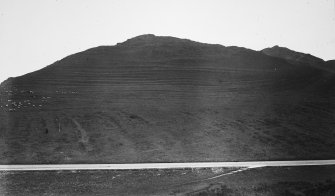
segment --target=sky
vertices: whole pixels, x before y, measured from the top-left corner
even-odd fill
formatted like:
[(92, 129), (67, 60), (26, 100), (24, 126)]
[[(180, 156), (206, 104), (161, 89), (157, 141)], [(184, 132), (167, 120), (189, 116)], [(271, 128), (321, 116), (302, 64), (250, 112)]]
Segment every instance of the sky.
[(326, 60), (335, 59), (335, 0), (182, 0), (28, 0), (0, 0), (0, 82), (10, 77), (16, 77), (42, 68), (71, 54), (102, 45), (112, 45), (142, 34), (151, 34), (191, 39), (199, 42), (220, 44), (226, 46), (239, 46), (257, 50), (276, 45), (287, 47), (294, 50), (314, 55)]

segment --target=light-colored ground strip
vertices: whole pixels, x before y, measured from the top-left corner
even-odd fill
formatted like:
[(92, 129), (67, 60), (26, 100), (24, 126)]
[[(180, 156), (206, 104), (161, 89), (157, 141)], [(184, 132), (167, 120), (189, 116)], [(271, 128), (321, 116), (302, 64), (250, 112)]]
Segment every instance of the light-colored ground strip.
[(209, 178), (208, 178), (204, 180), (209, 180), (218, 178), (224, 176), (230, 175), (240, 172), (253, 168), (256, 168), (254, 167), (245, 167), (247, 168), (243, 168), (236, 170), (226, 173), (222, 174)]
[(143, 163), (121, 164), (48, 164), (26, 165), (0, 165), (0, 171), (15, 171), (42, 170), (40, 171), (47, 170), (119, 170), (142, 169), (166, 169), (189, 168), (200, 168), (223, 167), (244, 167), (248, 168), (263, 167), (269, 167), (292, 166), (301, 166), (324, 165), (335, 165), (335, 160), (301, 160), (297, 161), (263, 161), (241, 162), (202, 162), (180, 163)]

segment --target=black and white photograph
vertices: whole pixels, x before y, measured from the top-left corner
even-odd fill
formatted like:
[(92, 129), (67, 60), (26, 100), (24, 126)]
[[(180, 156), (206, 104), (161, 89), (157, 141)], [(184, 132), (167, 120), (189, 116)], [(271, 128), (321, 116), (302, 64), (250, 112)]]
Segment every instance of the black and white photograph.
[(148, 196), (335, 196), (335, 0), (79, 0), (0, 0), (0, 195), (9, 196), (103, 196)]

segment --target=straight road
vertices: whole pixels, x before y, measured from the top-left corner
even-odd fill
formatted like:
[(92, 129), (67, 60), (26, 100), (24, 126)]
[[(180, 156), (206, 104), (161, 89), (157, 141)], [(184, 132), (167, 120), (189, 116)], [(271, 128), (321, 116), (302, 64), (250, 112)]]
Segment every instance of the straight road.
[(167, 169), (190, 168), (200, 168), (223, 167), (245, 167), (249, 168), (264, 167), (272, 167), (295, 166), (331, 165), (335, 165), (335, 160), (296, 160), (294, 161), (261, 161), (239, 162), (200, 162), (178, 163), (143, 163), (121, 164), (48, 164), (26, 165), (0, 165), (0, 171), (34, 171), (57, 170), (120, 170), (143, 169)]

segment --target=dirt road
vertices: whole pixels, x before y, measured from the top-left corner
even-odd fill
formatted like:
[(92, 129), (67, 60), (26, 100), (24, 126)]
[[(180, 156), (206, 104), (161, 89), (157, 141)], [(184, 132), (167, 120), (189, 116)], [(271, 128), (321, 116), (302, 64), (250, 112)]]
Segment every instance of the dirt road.
[(270, 167), (293, 166), (302, 166), (331, 165), (335, 165), (335, 160), (296, 160), (292, 161), (263, 161), (241, 162), (201, 162), (179, 163), (144, 163), (122, 164), (51, 164), (29, 165), (0, 165), (0, 171), (24, 171), (33, 170), (37, 171), (50, 170), (118, 170), (141, 169), (153, 169), (192, 168), (199, 168), (222, 167), (246, 167), (250, 168), (261, 167)]

